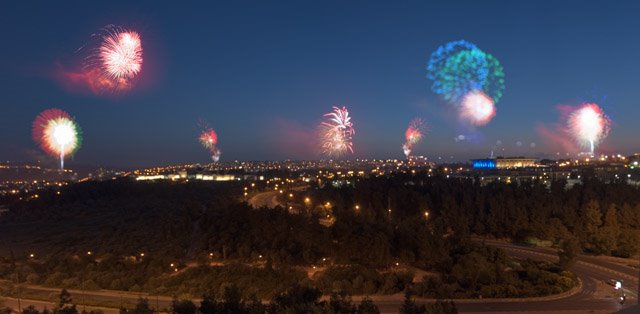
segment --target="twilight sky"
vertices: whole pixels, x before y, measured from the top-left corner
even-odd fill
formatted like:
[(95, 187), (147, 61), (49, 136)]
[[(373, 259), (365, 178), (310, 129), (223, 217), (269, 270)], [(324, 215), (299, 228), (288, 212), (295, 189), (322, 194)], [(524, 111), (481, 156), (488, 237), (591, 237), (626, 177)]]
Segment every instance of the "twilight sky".
[[(540, 131), (555, 129), (559, 119), (558, 105), (577, 105), (584, 101), (596, 101), (614, 121), (609, 137), (597, 148), (599, 152), (633, 153), (639, 151), (640, 87), (640, 1), (272, 1), (184, 2), (50, 1), (36, 2), (12, 1), (0, 3), (0, 160), (48, 160), (31, 139), (31, 123), (40, 111), (54, 106), (70, 113), (83, 128), (84, 145), (68, 163), (130, 167), (209, 161), (209, 155), (197, 141), (199, 119), (205, 119), (218, 133), (222, 160), (319, 159), (314, 139), (314, 128), (334, 104), (348, 106), (356, 129), (353, 157), (402, 158), (403, 131), (413, 117), (422, 116), (430, 127), (427, 137), (414, 149), (415, 154), (459, 160), (487, 156), (494, 147), (497, 154), (553, 157), (565, 152)], [(425, 67), (430, 54), (445, 42), (466, 39), (500, 60), (506, 73), (506, 90), (491, 124), (477, 129), (474, 141), (453, 141), (462, 132), (450, 106), (431, 90)], [(96, 95), (63, 79), (63, 74), (82, 62), (78, 51), (103, 25), (119, 25), (140, 32), (145, 58), (139, 82), (132, 91), (115, 96)]]

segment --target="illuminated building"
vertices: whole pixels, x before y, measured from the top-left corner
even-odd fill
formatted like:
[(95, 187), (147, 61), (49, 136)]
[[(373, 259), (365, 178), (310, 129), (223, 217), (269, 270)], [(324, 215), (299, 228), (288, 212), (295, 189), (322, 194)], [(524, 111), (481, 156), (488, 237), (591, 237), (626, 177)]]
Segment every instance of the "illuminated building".
[(517, 157), (508, 157), (510, 158), (496, 157), (498, 158), (476, 159), (472, 160), (472, 164), (474, 169), (509, 169), (514, 168), (537, 167), (538, 165), (537, 160), (533, 158)]

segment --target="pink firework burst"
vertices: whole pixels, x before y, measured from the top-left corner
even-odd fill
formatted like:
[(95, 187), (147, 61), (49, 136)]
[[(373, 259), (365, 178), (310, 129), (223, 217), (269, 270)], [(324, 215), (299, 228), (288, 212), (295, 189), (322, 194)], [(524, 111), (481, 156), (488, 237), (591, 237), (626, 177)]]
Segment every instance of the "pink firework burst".
[(574, 111), (569, 114), (568, 123), (568, 129), (574, 138), (581, 146), (590, 148), (590, 153), (594, 155), (595, 146), (607, 137), (610, 131), (611, 120), (597, 104), (593, 103), (588, 103), (582, 105)]
[(405, 138), (407, 143), (413, 144), (417, 144), (421, 140), (424, 135), (425, 131), (425, 124), (422, 118), (413, 118), (405, 132)]
[(139, 75), (142, 69), (143, 59), (143, 54), (142, 41), (139, 33), (120, 27), (110, 25), (102, 29), (99, 33), (92, 36), (92, 41), (87, 45), (90, 53), (85, 60), (84, 72), (79, 78), (85, 82), (93, 92), (98, 93), (111, 92), (115, 93), (128, 90), (132, 88), (136, 79)]
[(200, 142), (205, 148), (210, 149), (214, 147), (217, 143), (218, 138), (217, 134), (214, 130), (209, 128), (205, 130), (200, 134), (199, 139)]
[(327, 121), (323, 121), (320, 125), (320, 136), (322, 153), (328, 156), (338, 156), (342, 155), (348, 151), (353, 153), (353, 145), (352, 140), (355, 130), (348, 111), (345, 107), (339, 108), (334, 106), (333, 111), (324, 115)]
[(202, 131), (200, 133), (198, 137), (199, 142), (204, 148), (208, 150), (211, 157), (214, 162), (219, 161), (221, 154), (221, 150), (217, 147), (218, 141), (218, 136), (216, 132), (211, 128), (210, 128), (205, 120), (199, 120), (198, 123), (199, 126)]
[(474, 126), (482, 126), (487, 124), (496, 116), (496, 108), (493, 99), (480, 91), (473, 91), (466, 94), (462, 100), (459, 115), (460, 119)]

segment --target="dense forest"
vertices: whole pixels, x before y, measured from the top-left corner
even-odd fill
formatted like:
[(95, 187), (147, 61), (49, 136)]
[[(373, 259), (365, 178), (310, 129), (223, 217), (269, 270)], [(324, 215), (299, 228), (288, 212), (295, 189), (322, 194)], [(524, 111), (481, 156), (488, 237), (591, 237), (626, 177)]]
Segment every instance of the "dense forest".
[[(310, 198), (309, 211), (291, 213), (282, 208), (254, 209), (244, 202), (242, 183), (166, 182), (138, 182), (127, 180), (79, 183), (63, 188), (60, 194), (45, 191), (36, 199), (8, 204), (11, 211), (0, 217), (0, 277), (14, 281), (56, 287), (142, 291), (167, 295), (201, 296), (205, 292), (218, 294), (232, 282), (247, 296), (274, 298), (296, 284), (317, 288), (325, 294), (340, 293), (365, 295), (392, 294), (409, 291), (419, 296), (434, 298), (539, 296), (568, 290), (576, 284), (574, 276), (562, 265), (510, 258), (502, 251), (471, 240), (475, 237), (509, 238), (518, 241), (541, 240), (558, 246), (573, 243), (586, 252), (624, 256), (636, 254), (638, 247), (636, 228), (640, 227), (640, 195), (637, 188), (621, 183), (584, 182), (567, 190), (563, 181), (553, 182), (550, 187), (540, 182), (525, 184), (492, 183), (484, 185), (470, 179), (446, 178), (419, 173), (359, 179), (346, 186), (312, 184), (303, 194)], [(326, 215), (332, 216), (332, 225), (320, 223)]]
[[(640, 188), (626, 184), (623, 180), (616, 182), (603, 182), (596, 180), (586, 180), (567, 189), (565, 180), (552, 181), (550, 186), (539, 180), (521, 184), (515, 183), (495, 182), (483, 185), (481, 180), (435, 177), (419, 174), (372, 178), (359, 181), (352, 186), (335, 187), (328, 185), (311, 189), (312, 199), (331, 202), (334, 206), (334, 214), (340, 217), (349, 217), (356, 213), (354, 207), (358, 205), (357, 214), (361, 220), (377, 223), (401, 221), (421, 216), (428, 211), (430, 221), (437, 221), (434, 226), (439, 225), (454, 231), (461, 237), (467, 234), (511, 239), (520, 242), (533, 238), (549, 241), (557, 245), (568, 239), (577, 239), (586, 252), (627, 257), (637, 253), (639, 248), (640, 210)], [(395, 256), (408, 257), (410, 261), (412, 252), (397, 251)], [(393, 245), (395, 250), (402, 250), (402, 246)]]

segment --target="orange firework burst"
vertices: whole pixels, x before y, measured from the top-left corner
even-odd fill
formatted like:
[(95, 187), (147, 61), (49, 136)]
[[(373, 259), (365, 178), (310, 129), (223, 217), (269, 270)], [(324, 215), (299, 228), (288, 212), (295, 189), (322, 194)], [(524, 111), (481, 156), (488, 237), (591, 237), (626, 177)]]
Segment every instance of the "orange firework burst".
[(43, 111), (35, 119), (32, 126), (32, 135), (35, 142), (38, 143), (42, 150), (48, 154), (60, 158), (61, 168), (64, 169), (64, 157), (75, 153), (79, 148), (82, 141), (80, 128), (69, 114), (59, 109), (54, 108)]

